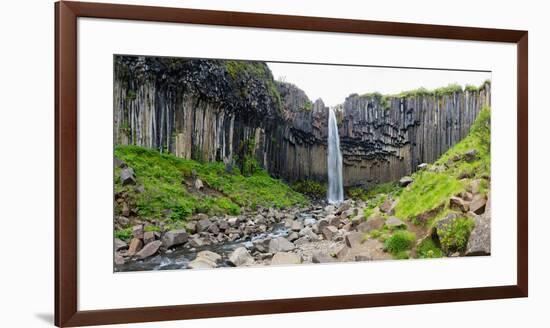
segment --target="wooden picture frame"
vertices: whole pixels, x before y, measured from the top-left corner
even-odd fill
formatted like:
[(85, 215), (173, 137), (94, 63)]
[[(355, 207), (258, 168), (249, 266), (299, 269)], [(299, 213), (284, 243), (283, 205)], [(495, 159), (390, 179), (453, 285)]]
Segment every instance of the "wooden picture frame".
[[(55, 219), (55, 324), (60, 327), (170, 320), (328, 310), (401, 305), (525, 297), (528, 295), (528, 31), (400, 23), (248, 13), (157, 7), (61, 1), (55, 4)], [(395, 36), (511, 43), (517, 45), (517, 180), (517, 284), (504, 286), (370, 294), (201, 304), (83, 311), (77, 311), (77, 117), (77, 21), (79, 17), (228, 26), (350, 33)]]

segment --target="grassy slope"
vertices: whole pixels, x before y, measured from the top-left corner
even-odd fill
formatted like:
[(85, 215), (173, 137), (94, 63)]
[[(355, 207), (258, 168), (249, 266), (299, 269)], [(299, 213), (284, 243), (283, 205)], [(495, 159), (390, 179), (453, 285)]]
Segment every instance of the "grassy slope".
[[(169, 219), (177, 221), (195, 213), (220, 214), (238, 214), (244, 206), (252, 208), (258, 205), (268, 207), (285, 207), (305, 203), (304, 196), (292, 190), (283, 182), (270, 177), (264, 170), (258, 170), (250, 176), (245, 177), (238, 172), (228, 173), (223, 163), (202, 163), (192, 160), (188, 160), (176, 157), (170, 154), (162, 154), (154, 150), (133, 146), (117, 146), (115, 150), (115, 156), (125, 162), (134, 169), (138, 184), (143, 185), (145, 191), (141, 193), (136, 193), (133, 188), (122, 186), (119, 180), (119, 168), (115, 173), (115, 192), (125, 191), (135, 198), (140, 217), (147, 218), (163, 218), (165, 210), (170, 210)], [(186, 182), (191, 182), (193, 174), (202, 180), (206, 187), (203, 191), (197, 192), (186, 186)]]
[[(415, 223), (420, 223), (415, 219), (421, 214), (433, 210), (439, 211), (430, 221), (425, 223), (428, 228), (452, 211), (449, 208), (449, 198), (465, 190), (468, 184), (475, 179), (482, 179), (481, 192), (485, 194), (490, 186), (486, 178), (490, 177), (490, 108), (484, 108), (472, 126), (467, 137), (443, 154), (437, 162), (432, 165), (440, 167), (441, 171), (418, 171), (412, 175), (414, 182), (405, 188), (400, 188), (394, 183), (387, 183), (375, 187), (359, 197), (367, 200), (367, 206), (364, 213), (366, 219), (372, 216), (376, 208), (388, 197), (398, 200), (395, 210), (395, 216)], [(473, 225), (467, 219), (460, 219), (447, 239), (442, 241), (443, 247), (446, 242), (449, 244), (456, 243), (456, 239), (464, 239), (464, 235), (469, 233)], [(431, 240), (427, 240), (417, 248), (418, 257), (440, 257), (444, 254)], [(396, 234), (384, 228), (379, 231), (375, 231), (366, 238), (379, 238), (383, 241), (391, 243), (401, 236), (391, 238)], [(461, 157), (468, 151), (473, 149), (477, 150), (477, 158), (469, 163)], [(393, 255), (397, 258), (403, 258), (403, 248), (396, 249)]]

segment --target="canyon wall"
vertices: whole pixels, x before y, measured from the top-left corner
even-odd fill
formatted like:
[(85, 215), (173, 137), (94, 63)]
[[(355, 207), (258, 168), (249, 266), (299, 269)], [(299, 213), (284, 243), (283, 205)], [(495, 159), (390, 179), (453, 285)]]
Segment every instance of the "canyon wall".
[[(289, 181), (308, 179), (327, 181), (327, 155), (328, 109), (321, 100), (312, 102), (301, 89), (291, 84), (274, 81), (271, 72), (264, 63), (233, 61), (115, 56), (114, 105), (114, 135), (116, 144), (133, 144), (172, 153), (179, 157), (205, 161), (222, 161), (229, 166), (242, 164), (245, 158), (252, 157), (271, 174)], [(490, 106), (490, 82), (479, 88), (441, 92), (420, 92), (391, 97), (376, 95), (350, 95), (338, 109), (339, 129), (344, 165), (344, 182), (346, 186), (377, 183), (395, 180), (410, 173), (421, 163), (434, 161), (449, 148), (466, 136), (472, 123), (483, 106)]]

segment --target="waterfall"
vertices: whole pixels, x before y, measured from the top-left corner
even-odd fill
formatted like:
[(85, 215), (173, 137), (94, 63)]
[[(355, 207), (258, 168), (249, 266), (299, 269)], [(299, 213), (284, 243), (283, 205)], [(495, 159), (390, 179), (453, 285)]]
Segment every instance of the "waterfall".
[(342, 165), (342, 155), (340, 149), (340, 144), (336, 116), (333, 108), (329, 108), (328, 136), (328, 156), (327, 160), (328, 170), (328, 182), (327, 199), (330, 204), (343, 202), (343, 188)]

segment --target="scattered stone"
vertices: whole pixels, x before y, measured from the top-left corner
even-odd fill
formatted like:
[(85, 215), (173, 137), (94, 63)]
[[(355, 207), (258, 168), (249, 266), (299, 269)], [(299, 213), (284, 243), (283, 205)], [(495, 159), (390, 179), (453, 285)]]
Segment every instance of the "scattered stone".
[(342, 220), (347, 219), (347, 218), (352, 216), (356, 214), (356, 210), (354, 209), (349, 209), (347, 210), (342, 212), (340, 215), (339, 219)]
[(144, 234), (143, 225), (136, 225), (132, 227), (132, 233), (133, 237), (139, 239), (143, 239)]
[(238, 217), (230, 217), (227, 219), (227, 223), (228, 223), (230, 227), (234, 227), (238, 226), (238, 225), (240, 221)]
[(200, 232), (207, 231), (212, 224), (212, 223), (208, 218), (204, 218), (199, 220), (196, 225), (196, 231), (200, 233)]
[(354, 260), (354, 261), (358, 262), (365, 261), (372, 261), (373, 259), (372, 255), (363, 253), (365, 254), (359, 254), (355, 255)]
[(124, 168), (128, 167), (127, 166), (127, 164), (123, 161), (119, 159), (116, 157), (114, 157), (114, 159), (113, 163), (115, 167)]
[(201, 220), (208, 219), (208, 215), (207, 215), (203, 213), (198, 213), (200, 214), (196, 214), (193, 218), (193, 219), (198, 221)]
[(350, 210), (351, 204), (349, 202), (345, 202), (343, 203), (342, 203), (336, 212), (336, 214), (341, 214), (343, 212), (348, 210), (349, 208)]
[(125, 258), (121, 255), (117, 253), (115, 253), (114, 260), (115, 265), (122, 265), (126, 263), (126, 262)]
[(286, 237), (288, 241), (292, 242), (296, 240), (300, 237), (298, 233), (294, 231), (292, 232)]
[(357, 230), (364, 233), (370, 232), (374, 230), (377, 230), (382, 228), (385, 222), (383, 218), (380, 216), (374, 216), (376, 217), (372, 217), (366, 221), (363, 222), (357, 226)]
[(147, 258), (156, 254), (162, 244), (161, 241), (154, 241), (147, 244), (135, 255), (137, 259), (143, 259)]
[(209, 269), (214, 268), (217, 266), (216, 262), (212, 261), (207, 258), (197, 256), (197, 258), (192, 261), (187, 266), (191, 269)]
[(412, 183), (414, 181), (412, 177), (408, 176), (404, 176), (406, 177), (402, 177), (399, 181), (399, 183), (401, 187), (405, 187)]
[(222, 260), (222, 256), (216, 253), (211, 251), (205, 250), (206, 251), (202, 251), (197, 254), (197, 258), (202, 258), (206, 259), (215, 263)]
[(380, 207), (379, 206), (381, 212), (391, 215), (393, 214), (393, 202), (391, 199), (387, 198)]
[(194, 182), (194, 188), (198, 190), (204, 189), (203, 188), (204, 186), (202, 180), (198, 178), (196, 178)]
[(271, 239), (267, 238), (265, 239), (258, 239), (253, 241), (252, 243), (254, 247), (258, 252), (265, 253), (269, 252), (269, 246)]
[(135, 185), (136, 183), (136, 181), (133, 169), (128, 167), (126, 167), (122, 169), (120, 173), (120, 178), (123, 186), (126, 185)]
[(186, 223), (186, 230), (190, 233), (196, 233), (196, 231), (197, 225), (195, 221), (190, 221)]
[(469, 150), (465, 153), (464, 153), (463, 157), (467, 162), (471, 162), (476, 160), (477, 158), (478, 152), (476, 149), (472, 149), (470, 150)]
[(303, 227), (303, 226), (302, 222), (298, 221), (293, 221), (291, 226), (291, 230), (296, 231), (296, 232), (301, 230)]
[(312, 218), (307, 218), (305, 219), (304, 220), (304, 225), (308, 227), (310, 227), (314, 225), (317, 221), (316, 219)]
[(344, 237), (345, 242), (348, 247), (353, 248), (360, 246), (363, 242), (364, 238), (364, 234), (360, 232), (353, 232), (346, 234), (345, 239)]
[(469, 190), (474, 194), (478, 194), (480, 192), (482, 181), (481, 179), (474, 179), (476, 180), (472, 180), (469, 186)]
[(115, 238), (114, 241), (114, 250), (116, 251), (127, 250), (128, 248), (128, 247), (127, 243), (118, 238)]
[(450, 207), (451, 209), (461, 211), (465, 213), (468, 212), (469, 208), (468, 203), (459, 197), (454, 196), (450, 198)]
[(142, 240), (137, 238), (133, 238), (130, 243), (128, 251), (128, 255), (132, 256), (141, 250), (143, 246), (143, 244)]
[(271, 239), (269, 243), (269, 252), (274, 253), (281, 252), (285, 252), (292, 251), (295, 247), (295, 245), (283, 237), (277, 237), (272, 239)]
[(208, 231), (213, 234), (215, 235), (219, 233), (220, 231), (217, 224), (216, 223), (212, 223), (208, 228)]
[(332, 240), (333, 236), (337, 233), (338, 229), (334, 226), (330, 225), (331, 226), (325, 226), (327, 227), (323, 228), (322, 233), (325, 239), (328, 240)]
[[(165, 233), (164, 234), (162, 238), (162, 243), (163, 247), (167, 249), (184, 244), (188, 241), (188, 235), (185, 229), (181, 229), (179, 230), (175, 230), (169, 231)], [(194, 246), (192, 247), (196, 247), (198, 246)]]
[(144, 244), (148, 244), (156, 240), (155, 235), (153, 231), (146, 231), (148, 232), (144, 232), (143, 237)]
[(300, 246), (310, 243), (310, 242), (308, 238), (308, 237), (303, 236), (305, 237), (302, 237), (296, 240), (294, 243), (296, 246)]
[(385, 221), (385, 225), (391, 229), (393, 229), (405, 226), (407, 225), (400, 219), (396, 217), (391, 217)]
[(250, 254), (245, 247), (239, 247), (233, 251), (229, 257), (229, 263), (230, 263), (234, 266), (238, 267), (243, 266), (250, 265), (254, 263), (254, 259)]
[(317, 225), (317, 229), (319, 233), (322, 233), (323, 229), (331, 224), (329, 222), (326, 218), (324, 219), (319, 220)]
[(116, 223), (117, 223), (122, 227), (124, 227), (128, 225), (130, 221), (127, 217), (123, 216), (118, 216), (116, 219)]
[(426, 163), (422, 163), (418, 165), (417, 168), (419, 170), (424, 170), (428, 168), (428, 164)]
[(227, 221), (223, 220), (222, 220), (218, 222), (218, 227), (219, 229), (224, 231), (228, 229), (229, 229), (229, 225)]
[(478, 194), (474, 198), (470, 203), (469, 206), (470, 211), (476, 213), (474, 214), (480, 215), (484, 213), (485, 211), (486, 204), (486, 200), (483, 196)]
[(325, 252), (321, 251), (314, 251), (312, 254), (312, 262), (315, 263), (329, 263), (338, 261), (336, 259)]
[(296, 264), (300, 264), (301, 262), (301, 257), (298, 255), (294, 253), (286, 252), (277, 252), (279, 253), (275, 253), (271, 261), (271, 265), (283, 265)]
[(475, 222), (475, 226), (470, 235), (467, 245), (465, 253), (466, 256), (476, 256), (491, 255), (491, 241), (490, 230), (491, 228), (490, 217), (485, 215), (481, 215), (476, 218)]

